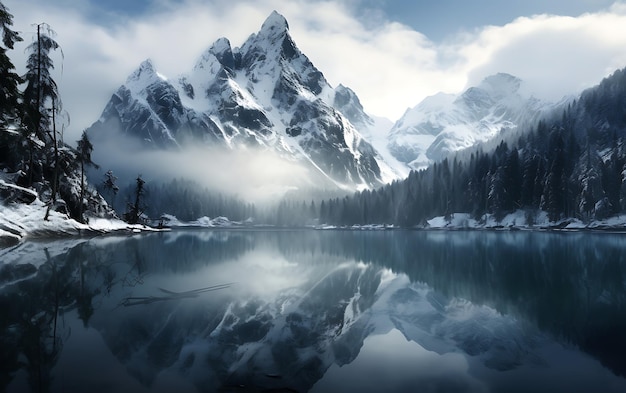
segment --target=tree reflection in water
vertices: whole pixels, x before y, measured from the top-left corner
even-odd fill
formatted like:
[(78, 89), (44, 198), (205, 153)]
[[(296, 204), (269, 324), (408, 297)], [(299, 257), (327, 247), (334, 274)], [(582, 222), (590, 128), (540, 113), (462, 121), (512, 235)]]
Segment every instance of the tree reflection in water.
[[(95, 239), (62, 245), (61, 241), (41, 244), (22, 252), (19, 248), (1, 257), (7, 259), (0, 271), (0, 353), (0, 387), (5, 391), (22, 372), (32, 391), (49, 391), (63, 344), (72, 338), (66, 321), (74, 312), (84, 328), (96, 328), (115, 357), (148, 389), (163, 371), (174, 367), (201, 391), (239, 385), (309, 390), (324, 374), (332, 362), (341, 365), (353, 362), (373, 328), (358, 319), (373, 309), (381, 294), (387, 272), (408, 276), (409, 282), (425, 284), (431, 300), (448, 304), (456, 298), (533, 325), (561, 342), (571, 343), (593, 356), (617, 375), (626, 376), (626, 334), (626, 263), (622, 254), (623, 235), (576, 233), (412, 232), (408, 231), (361, 232), (349, 231), (181, 231), (133, 237)], [(488, 343), (459, 342), (459, 349), (471, 357), (489, 349)], [(406, 303), (417, 287), (396, 290), (394, 299)], [(272, 370), (248, 369), (264, 356), (271, 360)], [(118, 309), (119, 305), (135, 305), (133, 311)], [(414, 321), (416, 328), (428, 322), (423, 319)], [(192, 347), (204, 348), (202, 358)], [(238, 281), (233, 289), (227, 282)]]

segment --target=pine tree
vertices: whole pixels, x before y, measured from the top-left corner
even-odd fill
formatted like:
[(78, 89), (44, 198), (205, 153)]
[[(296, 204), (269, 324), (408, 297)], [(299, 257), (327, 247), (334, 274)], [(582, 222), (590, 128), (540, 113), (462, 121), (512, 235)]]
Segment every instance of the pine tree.
[(504, 168), (504, 184), (505, 198), (504, 207), (506, 211), (511, 212), (521, 207), (521, 195), (522, 173), (520, 166), (518, 149), (513, 148), (507, 157)]
[(90, 166), (98, 168), (98, 165), (93, 162), (91, 158), (91, 154), (93, 150), (93, 146), (90, 141), (87, 135), (86, 131), (83, 131), (81, 138), (77, 143), (77, 158), (80, 163), (81, 173), (81, 180), (80, 195), (78, 207), (79, 208), (78, 219), (79, 221), (84, 222), (83, 211), (84, 213), (84, 198), (86, 189), (85, 180), (85, 167)]
[(139, 223), (141, 216), (145, 210), (143, 199), (145, 194), (145, 181), (141, 178), (141, 174), (136, 178), (135, 197), (134, 203), (128, 205), (128, 211), (124, 214), (124, 218), (127, 222), (131, 224), (135, 224)]
[(15, 66), (11, 61), (7, 54), (7, 50), (12, 50), (16, 42), (23, 41), (19, 34), (11, 29), (13, 22), (13, 17), (5, 6), (0, 2), (0, 30), (3, 46), (0, 46), (0, 164), (12, 167), (17, 164), (18, 158), (19, 146), (16, 142), (15, 131), (20, 113), (19, 112), (19, 104), (20, 94), (18, 87), (23, 81), (15, 71)]
[(621, 204), (620, 200), (623, 177), (622, 173), (624, 165), (624, 160), (618, 156), (617, 147), (616, 145), (607, 164), (608, 179), (607, 196), (609, 200), (611, 208), (611, 214), (614, 215), (621, 213)]
[(116, 183), (118, 178), (117, 178), (110, 169), (105, 174), (102, 182), (102, 186), (103, 190), (111, 194), (112, 194), (112, 201), (110, 205), (115, 206), (115, 196), (119, 193), (119, 188)]
[[(36, 39), (27, 49), (30, 53), (28, 57), (26, 67), (27, 71), (23, 78), (26, 85), (23, 94), (23, 133), (22, 137), (26, 141), (29, 151), (29, 160), (26, 185), (31, 186), (34, 180), (35, 161), (42, 158), (35, 155), (42, 146), (48, 147), (56, 142), (56, 131), (53, 124), (51, 114), (60, 109), (60, 103), (57, 85), (51, 75), (51, 71), (55, 67), (49, 52), (59, 49), (59, 45), (52, 37), (54, 31), (45, 23), (37, 24), (37, 34)], [(55, 158), (58, 162), (58, 153), (55, 153)]]
[(119, 191), (119, 188), (116, 183), (117, 179), (117, 178), (110, 169), (104, 174), (104, 179), (102, 183), (104, 189), (115, 194)]
[(591, 159), (591, 150), (588, 142), (587, 144), (586, 151), (585, 168), (579, 177), (580, 189), (580, 194), (578, 198), (578, 211), (584, 222), (588, 222), (593, 216), (596, 202), (600, 199), (602, 194), (601, 189), (600, 179)]
[(489, 178), (489, 189), (488, 198), (489, 210), (494, 216), (497, 222), (500, 222), (504, 217), (506, 212), (505, 209), (505, 202), (506, 193), (505, 193), (503, 168), (499, 166)]
[(528, 151), (525, 155), (522, 167), (522, 182), (520, 192), (520, 203), (523, 208), (528, 209), (534, 209), (533, 201), (535, 192), (535, 178), (540, 158), (532, 152)]

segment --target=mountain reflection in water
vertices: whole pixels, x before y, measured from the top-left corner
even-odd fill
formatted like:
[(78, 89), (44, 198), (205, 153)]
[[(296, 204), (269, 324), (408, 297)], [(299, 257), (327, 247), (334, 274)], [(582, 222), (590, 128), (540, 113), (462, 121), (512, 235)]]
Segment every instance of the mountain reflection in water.
[(626, 262), (622, 254), (624, 235), (577, 233), (282, 231), (176, 231), (149, 235), (26, 243), (9, 250), (0, 250), (0, 389), (4, 391), (118, 391), (281, 391), (443, 391), (495, 392), (504, 391), (626, 391), (626, 289)]

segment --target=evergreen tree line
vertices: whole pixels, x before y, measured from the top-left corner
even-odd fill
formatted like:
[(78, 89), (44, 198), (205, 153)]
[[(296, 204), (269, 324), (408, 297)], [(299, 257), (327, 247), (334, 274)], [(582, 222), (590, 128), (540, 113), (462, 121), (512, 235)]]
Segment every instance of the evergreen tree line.
[(366, 190), (350, 196), (322, 201), (317, 211), (318, 222), (337, 225), (372, 224), (391, 224), (408, 227), (425, 224), (426, 220), (438, 216), (449, 218), (456, 212), (470, 213), (475, 219), (484, 220), (488, 213), (500, 221), (506, 214), (519, 210), (525, 210), (527, 221), (531, 223), (539, 211), (545, 211), (551, 221), (574, 217), (587, 222), (620, 214), (626, 209), (626, 188), (624, 184), (626, 157), (625, 139), (626, 133), (626, 70), (619, 70), (598, 86), (583, 93), (579, 99), (568, 104), (559, 117), (552, 115), (531, 128), (519, 133), (516, 140), (502, 141), (494, 150), (486, 152), (476, 149), (463, 159), (458, 156), (445, 159), (424, 170), (411, 172), (407, 179), (394, 182), (376, 190)]
[(233, 221), (242, 221), (256, 217), (256, 208), (254, 204), (246, 202), (236, 197), (212, 191), (192, 180), (180, 178), (162, 182), (144, 181), (140, 176), (134, 181), (116, 190), (115, 179), (110, 171), (105, 174), (104, 179), (98, 187), (100, 192), (118, 212), (122, 213), (127, 222), (140, 222), (141, 217), (157, 220), (164, 214), (170, 214), (182, 221), (191, 221), (203, 217), (215, 218), (223, 215)]
[(60, 46), (54, 39), (54, 31), (45, 23), (37, 24), (33, 41), (26, 49), (28, 54), (25, 75), (19, 75), (8, 54), (22, 38), (18, 32), (12, 29), (13, 17), (5, 6), (0, 2), (0, 31), (2, 38), (0, 51), (0, 170), (5, 173), (4, 177), (20, 186), (35, 190), (41, 199), (47, 203), (46, 220), (51, 209), (65, 212), (81, 222), (86, 222), (84, 212), (103, 210), (105, 205), (99, 195), (88, 188), (84, 178), (85, 167), (95, 165), (91, 159), (92, 146), (84, 132), (76, 149), (62, 142), (63, 129), (69, 121), (69, 116), (64, 112), (57, 85), (52, 76), (54, 65), (51, 52), (60, 51)]
[(260, 219), (263, 223), (274, 225), (290, 227), (294, 227), (317, 224), (318, 209), (315, 201), (307, 202), (290, 198), (283, 198), (276, 206), (266, 210)]

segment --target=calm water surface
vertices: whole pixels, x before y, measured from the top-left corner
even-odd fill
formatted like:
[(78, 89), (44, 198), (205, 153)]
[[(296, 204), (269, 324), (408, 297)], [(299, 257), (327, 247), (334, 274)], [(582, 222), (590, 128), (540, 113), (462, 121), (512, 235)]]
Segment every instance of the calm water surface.
[(195, 231), (187, 230), (136, 236), (26, 243), (13, 249), (0, 250), (0, 392), (246, 392), (251, 391), (324, 392), (626, 392), (626, 234), (494, 232)]

